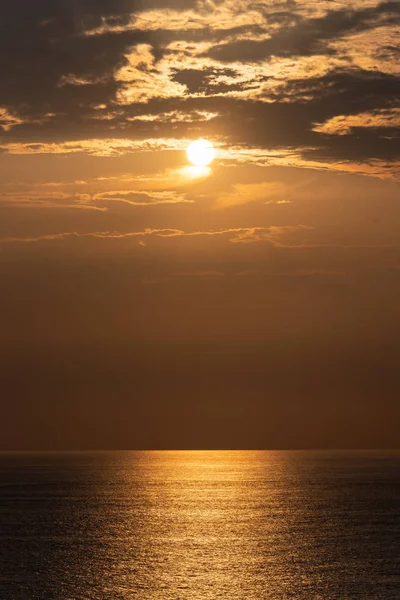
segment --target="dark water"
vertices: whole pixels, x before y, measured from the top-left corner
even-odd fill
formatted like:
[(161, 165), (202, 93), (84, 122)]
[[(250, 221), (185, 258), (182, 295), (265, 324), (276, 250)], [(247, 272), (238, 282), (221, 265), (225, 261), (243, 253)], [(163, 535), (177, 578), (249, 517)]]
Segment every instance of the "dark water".
[(0, 454), (0, 600), (104, 600), (108, 599), (179, 600), (227, 599), (232, 600), (294, 599), (321, 600), (361, 600), (400, 599), (400, 452), (134, 452), (130, 453), (66, 454)]

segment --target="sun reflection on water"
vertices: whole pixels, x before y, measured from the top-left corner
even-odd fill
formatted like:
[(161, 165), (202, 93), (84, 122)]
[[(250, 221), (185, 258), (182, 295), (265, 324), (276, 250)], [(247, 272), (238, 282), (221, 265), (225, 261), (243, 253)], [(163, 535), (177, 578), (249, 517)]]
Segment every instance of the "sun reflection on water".
[[(260, 600), (358, 598), (378, 600), (398, 597), (398, 564), (393, 559), (393, 549), (399, 536), (399, 525), (394, 516), (399, 454), (387, 454), (312, 452), (245, 452), (240, 451), (82, 453), (3, 458), (3, 467), (10, 489), (4, 496), (5, 507), (3, 529), (10, 532), (4, 559), (8, 575), (0, 585), (0, 597), (23, 600), (27, 598), (153, 600)], [(383, 512), (377, 509), (377, 497), (382, 499)], [(17, 593), (9, 593), (11, 584)]]

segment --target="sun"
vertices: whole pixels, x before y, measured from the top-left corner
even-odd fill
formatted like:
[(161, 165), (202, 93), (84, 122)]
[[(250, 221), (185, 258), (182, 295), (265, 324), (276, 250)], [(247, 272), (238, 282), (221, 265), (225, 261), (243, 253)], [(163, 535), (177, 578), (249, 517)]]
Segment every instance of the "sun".
[(187, 154), (188, 158), (192, 164), (198, 167), (204, 167), (210, 164), (215, 157), (215, 150), (211, 142), (203, 139), (198, 140), (194, 141), (188, 146), (187, 150)]

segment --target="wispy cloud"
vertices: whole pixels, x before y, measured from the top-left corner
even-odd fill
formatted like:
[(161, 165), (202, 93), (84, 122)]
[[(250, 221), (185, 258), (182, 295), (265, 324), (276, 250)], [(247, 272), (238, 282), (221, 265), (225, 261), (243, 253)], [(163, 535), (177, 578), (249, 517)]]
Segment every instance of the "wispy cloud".
[(207, 236), (211, 237), (220, 236), (226, 237), (228, 242), (237, 243), (245, 243), (265, 241), (276, 243), (279, 237), (307, 228), (305, 225), (293, 226), (269, 227), (233, 228), (201, 231), (197, 230), (193, 231), (187, 231), (176, 229), (153, 229), (149, 228), (142, 231), (126, 232), (94, 232), (86, 233), (70, 232), (33, 237), (20, 238), (16, 237), (0, 238), (0, 244), (34, 243), (41, 242), (50, 242), (64, 240), (71, 238), (90, 238), (108, 240), (122, 240), (132, 238), (145, 238), (149, 237), (172, 238), (187, 238)]
[[(325, 122), (314, 127), (314, 131), (331, 135), (347, 135), (351, 133), (353, 129), (362, 128), (383, 128), (390, 129), (399, 136), (400, 120), (400, 108), (393, 109), (378, 109), (374, 111), (361, 113), (353, 115), (340, 115), (332, 118)], [(385, 135), (391, 135), (387, 131)]]
[(0, 129), (7, 132), (17, 125), (23, 123), (23, 120), (16, 116), (10, 113), (7, 108), (0, 107)]
[(188, 199), (185, 194), (180, 194), (174, 191), (157, 191), (151, 190), (147, 191), (139, 190), (119, 190), (115, 191), (100, 192), (93, 195), (91, 199), (93, 203), (112, 202), (121, 202), (136, 206), (140, 206), (166, 204), (172, 204), (193, 203), (193, 200)]
[(266, 203), (275, 202), (280, 202), (285, 199), (285, 193), (286, 189), (284, 184), (280, 182), (260, 182), (262, 183), (250, 184), (236, 184), (232, 192), (223, 193), (217, 196), (216, 201), (217, 206), (222, 208), (225, 207), (239, 205), (254, 202), (262, 202)]
[(33, 143), (8, 143), (0, 145), (0, 149), (7, 153), (19, 155), (42, 154), (60, 154), (83, 153), (95, 156), (102, 156), (107, 157), (118, 156), (137, 151), (147, 152), (151, 151), (170, 150), (182, 150), (186, 148), (190, 140), (166, 139), (156, 139), (134, 140), (126, 138), (106, 138), (104, 139), (92, 139), (62, 142), (58, 143), (53, 142)]

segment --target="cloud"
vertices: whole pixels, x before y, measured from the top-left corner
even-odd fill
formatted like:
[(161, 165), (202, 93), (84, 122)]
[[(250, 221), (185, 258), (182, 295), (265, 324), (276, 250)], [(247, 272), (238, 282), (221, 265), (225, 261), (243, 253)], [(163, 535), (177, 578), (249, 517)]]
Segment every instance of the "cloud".
[(345, 9), (329, 11), (326, 15), (315, 18), (302, 18), (294, 24), (280, 29), (265, 40), (242, 40), (230, 42), (213, 47), (207, 54), (212, 57), (225, 62), (233, 62), (237, 61), (252, 62), (262, 61), (272, 56), (293, 56), (326, 55), (334, 53), (327, 42), (356, 31), (375, 28), (394, 23), (396, 18), (400, 13), (400, 2), (384, 2), (376, 6), (357, 10)]
[(185, 194), (181, 194), (174, 191), (138, 190), (115, 190), (92, 193), (77, 191), (63, 191), (59, 189), (55, 191), (46, 191), (42, 185), (42, 189), (25, 191), (0, 192), (0, 205), (12, 208), (53, 208), (107, 211), (107, 203), (116, 202), (128, 204), (132, 206), (144, 206), (167, 204), (174, 204), (193, 203), (193, 200), (188, 199)]
[(90, 194), (79, 192), (65, 192), (58, 190), (53, 192), (42, 190), (18, 192), (14, 191), (10, 192), (0, 191), (0, 205), (4, 207), (17, 208), (66, 209), (92, 210), (97, 211), (106, 211), (108, 208), (95, 206), (92, 201)]
[(119, 104), (144, 103), (153, 98), (158, 98), (181, 97), (185, 92), (185, 87), (173, 80), (171, 71), (167, 65), (156, 65), (151, 45), (141, 44), (131, 49), (133, 50), (126, 57), (127, 63), (115, 72), (115, 80), (123, 83), (118, 92), (117, 99)]
[(181, 150), (187, 147), (189, 140), (158, 139), (135, 140), (119, 138), (112, 139), (94, 139), (57, 143), (11, 143), (0, 145), (0, 149), (9, 154), (23, 155), (44, 154), (63, 154), (86, 153), (90, 155), (103, 157), (120, 156), (134, 151)]
[(144, 239), (148, 237), (171, 238), (221, 237), (226, 237), (227, 241), (234, 243), (248, 243), (253, 242), (268, 241), (274, 244), (278, 243), (278, 239), (282, 236), (307, 228), (302, 225), (297, 226), (281, 226), (241, 228), (231, 228), (216, 230), (196, 231), (187, 231), (176, 229), (155, 229), (149, 228), (142, 231), (126, 232), (94, 232), (86, 233), (70, 232), (33, 237), (18, 238), (16, 237), (0, 238), (0, 244), (18, 244), (60, 241), (72, 238), (90, 238), (104, 240), (125, 240), (131, 238), (139, 238)]
[(354, 115), (342, 115), (334, 117), (323, 123), (316, 125), (312, 130), (329, 135), (347, 135), (352, 133), (354, 129), (377, 128), (383, 128), (387, 131), (383, 132), (387, 137), (392, 131), (394, 135), (399, 132), (400, 124), (400, 108), (395, 109), (378, 109), (374, 111), (361, 113)]
[(283, 202), (286, 189), (284, 184), (280, 182), (260, 182), (262, 183), (248, 184), (235, 184), (233, 191), (221, 194), (217, 196), (216, 203), (220, 208), (245, 204), (253, 202), (276, 203)]
[(151, 10), (147, 5), (145, 10), (138, 12), (132, 11), (131, 15), (125, 20), (102, 19), (102, 24), (98, 27), (88, 29), (83, 33), (87, 36), (114, 34), (119, 34), (131, 31), (156, 32), (179, 32), (206, 31), (210, 36), (212, 31), (217, 31), (221, 30), (230, 33), (234, 30), (245, 31), (249, 28), (265, 26), (265, 20), (259, 3), (246, 0), (228, 0), (217, 2), (199, 0), (194, 3), (187, 2), (184, 9), (173, 8), (169, 1), (167, 7), (163, 1), (161, 8)]
[(122, 202), (134, 206), (144, 206), (164, 204), (174, 204), (193, 203), (193, 200), (189, 200), (184, 194), (179, 194), (174, 191), (157, 191), (151, 190), (146, 192), (139, 190), (121, 190), (119, 191), (114, 191), (100, 192), (92, 196), (92, 202), (95, 203)]
[(0, 107), (0, 129), (7, 132), (17, 125), (18, 125), (24, 122), (21, 119), (14, 115), (10, 114), (8, 110), (4, 107)]
[(208, 112), (199, 110), (187, 111), (171, 110), (173, 111), (143, 114), (132, 117), (128, 117), (128, 121), (152, 122), (177, 123), (201, 123), (209, 121), (218, 117), (218, 113)]
[[(271, 153), (296, 155), (299, 167), (307, 162), (313, 168), (351, 169), (381, 175), (395, 169), (398, 153), (389, 125), (368, 116), (399, 108), (399, 73), (396, 69), (397, 25), (400, 12), (400, 2), (356, 1), (350, 9), (347, 2), (261, 2), (242, 0), (177, 2), (148, 1), (84, 2), (55, 3), (39, 0), (34, 6), (23, 0), (25, 19), (20, 19), (20, 6), (10, 4), (4, 9), (0, 26), (0, 53), (8, 59), (0, 64), (0, 109), (1, 151), (14, 154), (62, 154), (82, 152), (95, 156), (119, 156), (137, 150), (180, 149), (195, 136), (211, 136), (217, 143), (242, 148), (242, 156), (264, 151), (264, 164), (271, 164)], [(347, 135), (332, 135), (340, 119), (345, 119), (348, 125), (340, 130)]]

